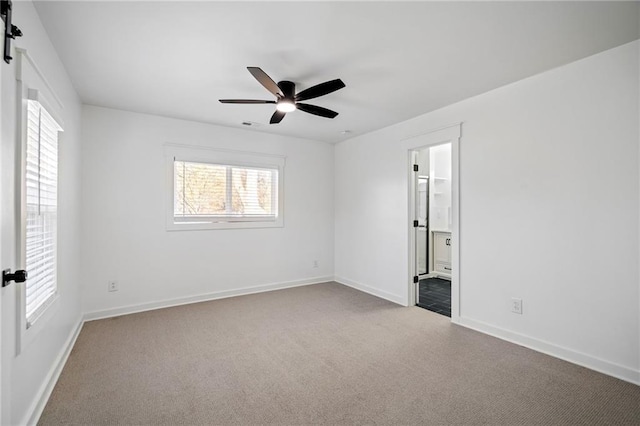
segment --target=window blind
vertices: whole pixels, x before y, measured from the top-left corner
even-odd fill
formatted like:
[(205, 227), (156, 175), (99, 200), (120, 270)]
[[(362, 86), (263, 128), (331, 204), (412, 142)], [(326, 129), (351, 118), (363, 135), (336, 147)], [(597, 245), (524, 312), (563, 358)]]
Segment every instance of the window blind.
[(57, 257), (57, 185), (58, 163), (58, 133), (62, 129), (38, 101), (29, 100), (27, 110), (27, 136), (25, 177), (26, 189), (26, 241), (25, 266), (28, 273), (26, 284), (26, 315), (28, 327), (35, 320), (51, 301), (57, 289), (56, 271)]
[(278, 214), (277, 190), (278, 186), (278, 169), (182, 161), (174, 160), (174, 222), (213, 221), (250, 221), (275, 220)]

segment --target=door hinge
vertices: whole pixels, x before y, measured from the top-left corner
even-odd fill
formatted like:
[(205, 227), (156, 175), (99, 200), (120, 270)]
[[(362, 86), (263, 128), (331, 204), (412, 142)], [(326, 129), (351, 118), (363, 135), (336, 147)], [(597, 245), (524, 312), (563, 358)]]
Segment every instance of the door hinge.
[(419, 170), (419, 165), (415, 164), (413, 166), (413, 170), (414, 172), (418, 172)]
[(413, 277), (413, 281), (414, 283), (418, 283), (419, 282), (419, 278), (417, 275)]
[(419, 226), (419, 222), (418, 220), (414, 220), (413, 223), (413, 227), (416, 228)]

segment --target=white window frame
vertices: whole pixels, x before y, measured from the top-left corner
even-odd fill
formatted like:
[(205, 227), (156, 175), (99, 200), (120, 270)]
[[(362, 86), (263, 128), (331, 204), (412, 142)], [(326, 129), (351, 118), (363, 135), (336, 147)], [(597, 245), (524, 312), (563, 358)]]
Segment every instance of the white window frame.
[[(286, 157), (278, 155), (230, 150), (224, 150), (205, 147), (171, 144), (165, 144), (166, 178), (167, 186), (166, 209), (166, 229), (170, 231), (193, 230), (228, 229), (284, 227), (284, 170)], [(277, 199), (277, 213), (275, 218), (259, 217), (242, 217), (234, 218), (213, 216), (194, 219), (186, 219), (179, 222), (175, 222), (174, 211), (175, 190), (174, 173), (174, 161), (181, 161), (226, 166), (232, 166), (262, 169), (277, 169), (278, 173), (277, 186), (277, 194), (273, 194)]]
[[(17, 100), (16, 118), (19, 130), (18, 135), (16, 189), (16, 224), (18, 228), (16, 235), (16, 259), (17, 269), (25, 269), (26, 265), (26, 183), (25, 179), (27, 132), (27, 109), (29, 100), (35, 100), (43, 106), (61, 128), (65, 128), (62, 118), (63, 105), (40, 70), (25, 49), (16, 48), (17, 56), (16, 60)], [(46, 329), (52, 318), (56, 315), (60, 307), (60, 282), (56, 276), (57, 287), (56, 291), (45, 308), (40, 311), (37, 317), (28, 322), (26, 316), (26, 282), (17, 285), (17, 311), (16, 355), (18, 355), (36, 339), (38, 335)], [(60, 149), (63, 133), (58, 132), (58, 165), (60, 162)], [(60, 217), (58, 214), (56, 232), (59, 236)], [(56, 274), (59, 269), (56, 264)], [(58, 264), (58, 255), (55, 260)]]

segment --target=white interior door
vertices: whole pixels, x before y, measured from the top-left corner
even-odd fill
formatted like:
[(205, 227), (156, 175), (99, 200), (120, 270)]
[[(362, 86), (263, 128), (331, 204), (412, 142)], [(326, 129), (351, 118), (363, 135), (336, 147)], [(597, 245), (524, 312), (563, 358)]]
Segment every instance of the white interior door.
[[(418, 176), (418, 195), (417, 199), (418, 207), (417, 249), (418, 253), (418, 275), (422, 276), (429, 273), (428, 250), (428, 190), (429, 186), (428, 177), (422, 176)], [(418, 173), (425, 173), (425, 171), (421, 171)]]
[(414, 287), (414, 302), (418, 304), (419, 298), (419, 283), (417, 280), (420, 274), (419, 227), (418, 228), (420, 211), (419, 204), (417, 201), (419, 197), (419, 172), (417, 168), (419, 156), (418, 151), (413, 151), (411, 154), (411, 166), (412, 170), (411, 175), (412, 188), (413, 196), (412, 194), (413, 209), (411, 223), (412, 221), (413, 233), (413, 264), (412, 271)]

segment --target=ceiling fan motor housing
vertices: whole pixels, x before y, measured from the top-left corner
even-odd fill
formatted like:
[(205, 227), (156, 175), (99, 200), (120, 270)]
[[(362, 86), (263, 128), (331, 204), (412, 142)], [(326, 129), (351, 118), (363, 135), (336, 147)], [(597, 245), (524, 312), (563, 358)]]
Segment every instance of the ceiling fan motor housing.
[(295, 100), (295, 83), (294, 83), (290, 81), (281, 81), (277, 83), (278, 86), (281, 90), (283, 94), (283, 99), (285, 99), (289, 100), (292, 102), (296, 101)]

